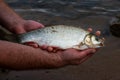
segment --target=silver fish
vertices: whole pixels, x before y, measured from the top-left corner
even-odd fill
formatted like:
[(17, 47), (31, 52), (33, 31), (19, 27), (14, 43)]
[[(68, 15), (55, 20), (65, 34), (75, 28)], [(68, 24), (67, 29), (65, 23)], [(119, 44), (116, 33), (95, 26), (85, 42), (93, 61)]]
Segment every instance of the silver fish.
[(56, 47), (58, 47), (62, 49), (75, 48), (73, 49), (82, 50), (89, 48), (98, 48), (103, 46), (104, 44), (104, 40), (99, 38), (87, 31), (86, 31), (83, 29), (77, 27), (62, 25), (57, 25), (55, 26), (51, 26), (36, 30), (32, 31), (19, 35), (19, 42), (22, 43), (30, 42), (34, 42), (41, 46), (44, 45)]

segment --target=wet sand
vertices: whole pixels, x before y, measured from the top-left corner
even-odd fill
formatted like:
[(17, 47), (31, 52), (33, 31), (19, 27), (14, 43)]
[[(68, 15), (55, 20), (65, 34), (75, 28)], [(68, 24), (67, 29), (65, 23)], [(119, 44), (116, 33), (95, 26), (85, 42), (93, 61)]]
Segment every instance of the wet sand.
[(89, 27), (89, 26), (93, 28), (95, 30), (100, 30), (104, 33), (101, 34), (106, 38), (105, 47), (101, 48), (96, 54), (85, 62), (78, 66), (68, 66), (63, 68), (57, 69), (36, 70), (22, 71), (14, 71), (10, 70), (9, 72), (0, 72), (0, 80), (120, 80), (120, 38), (115, 37), (110, 34), (109, 29), (109, 22), (111, 18), (112, 17), (106, 16), (89, 16), (82, 18), (69, 19), (67, 18), (56, 16), (52, 16), (48, 14), (39, 13), (35, 12), (25, 12), (27, 13), (22, 12), (18, 12), (20, 15), (26, 19), (30, 19), (38, 21), (44, 24), (45, 25), (65, 24), (66, 25), (80, 26), (84, 28), (85, 29)]

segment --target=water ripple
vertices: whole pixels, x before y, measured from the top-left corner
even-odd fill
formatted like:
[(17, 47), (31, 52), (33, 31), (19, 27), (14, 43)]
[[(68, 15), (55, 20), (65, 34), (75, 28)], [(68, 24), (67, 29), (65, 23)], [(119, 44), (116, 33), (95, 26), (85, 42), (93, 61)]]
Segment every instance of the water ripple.
[(105, 1), (101, 0), (32, 0), (28, 1), (22, 0), (12, 0), (14, 1), (8, 0), (8, 4), (12, 6), (17, 11), (25, 12), (26, 11), (33, 11), (42, 12), (53, 15), (57, 16), (61, 16), (72, 17), (72, 16), (76, 17), (77, 16), (78, 18), (79, 14), (86, 15), (84, 14), (90, 15), (88, 14), (92, 15), (90, 14), (95, 15), (114, 15), (119, 14), (120, 10), (120, 1), (118, 0), (113, 0), (115, 1), (109, 0), (103, 0)]

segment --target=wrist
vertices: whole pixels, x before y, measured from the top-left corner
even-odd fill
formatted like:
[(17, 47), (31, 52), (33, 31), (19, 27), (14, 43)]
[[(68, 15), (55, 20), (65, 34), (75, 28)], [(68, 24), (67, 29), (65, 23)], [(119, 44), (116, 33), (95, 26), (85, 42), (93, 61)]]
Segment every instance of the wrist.
[(45, 63), (44, 68), (57, 68), (62, 67), (66, 65), (67, 65), (62, 59), (60, 55), (58, 54), (60, 53), (54, 53), (56, 54), (50, 53), (46, 53), (48, 54), (48, 58), (44, 60), (46, 61), (43, 62), (44, 65)]
[(24, 19), (23, 19), (18, 15), (13, 11), (15, 10), (13, 10), (10, 8), (9, 8), (7, 4), (2, 1), (0, 3), (0, 24), (7, 29), (11, 31), (14, 31), (12, 30), (17, 28), (16, 27), (20, 26), (24, 23)]

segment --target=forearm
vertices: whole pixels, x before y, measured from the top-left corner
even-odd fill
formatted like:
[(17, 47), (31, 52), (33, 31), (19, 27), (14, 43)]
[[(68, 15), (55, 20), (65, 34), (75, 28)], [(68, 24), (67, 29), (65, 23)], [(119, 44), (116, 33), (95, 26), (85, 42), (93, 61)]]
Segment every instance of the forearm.
[(13, 28), (22, 24), (24, 20), (18, 15), (10, 8), (9, 8), (7, 4), (3, 2), (5, 1), (1, 0), (0, 1), (0, 24), (5, 27), (5, 28), (11, 30), (9, 31), (14, 31), (12, 30), (16, 28)]
[[(55, 56), (57, 55), (50, 55), (49, 53), (45, 52), (40, 49), (35, 49), (31, 47), (22, 45), (20, 44), (13, 43), (4, 41), (0, 41), (0, 45), (1, 43), (0, 48), (0, 67), (12, 69), (24, 70), (25, 69), (33, 69), (48, 68), (53, 68), (59, 66), (60, 66), (59, 61), (60, 60), (55, 58), (59, 58)], [(58, 63), (57, 65), (55, 64)]]

